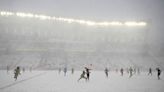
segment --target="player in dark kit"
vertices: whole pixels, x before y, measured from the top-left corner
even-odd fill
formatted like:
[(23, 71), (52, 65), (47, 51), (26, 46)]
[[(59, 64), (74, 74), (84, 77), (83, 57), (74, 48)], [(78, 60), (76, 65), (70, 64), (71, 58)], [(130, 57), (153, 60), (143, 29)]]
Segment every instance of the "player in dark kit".
[(108, 72), (109, 72), (108, 68), (105, 68), (104, 73), (105, 71), (106, 77), (108, 77)]
[(90, 77), (90, 70), (92, 69), (90, 69), (86, 67), (85, 67), (87, 78), (88, 81)]
[(124, 69), (122, 68), (120, 69), (121, 75), (122, 77), (123, 75)]
[(66, 76), (67, 70), (66, 66), (63, 71), (64, 72), (64, 76)]
[(83, 71), (79, 79), (78, 78), (78, 83), (80, 79), (84, 78), (86, 81), (87, 79), (85, 76), (85, 71)]
[(150, 67), (149, 70), (148, 75), (151, 75), (152, 77), (152, 69)]
[(156, 67), (157, 73), (158, 80), (160, 80), (161, 71), (158, 67), (157, 69)]
[(16, 81), (19, 74), (20, 76), (20, 67), (18, 66), (14, 71), (14, 77)]
[(129, 78), (131, 78), (133, 74), (133, 70), (131, 66), (129, 69), (129, 74), (130, 74)]

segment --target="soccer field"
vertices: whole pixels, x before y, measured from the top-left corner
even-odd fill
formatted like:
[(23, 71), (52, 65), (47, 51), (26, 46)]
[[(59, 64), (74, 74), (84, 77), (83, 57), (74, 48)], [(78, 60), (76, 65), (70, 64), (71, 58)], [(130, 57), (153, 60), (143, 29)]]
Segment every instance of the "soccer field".
[(109, 73), (109, 77), (107, 79), (104, 72), (102, 71), (92, 71), (91, 74), (90, 81), (86, 82), (83, 78), (78, 83), (77, 81), (80, 76), (81, 72), (82, 71), (77, 71), (73, 74), (72, 75), (70, 71), (68, 71), (66, 77), (62, 71), (59, 75), (57, 71), (33, 71), (31, 72), (27, 71), (19, 76), (17, 81), (15, 81), (13, 77), (13, 73), (11, 70), (7, 75), (7, 71), (0, 71), (0, 92), (163, 92), (164, 90), (164, 79), (163, 81), (164, 76), (162, 73), (161, 78), (161, 80), (157, 80), (156, 73), (155, 71), (152, 76), (147, 76), (147, 72), (143, 72), (139, 75), (135, 75), (130, 78), (129, 78), (128, 74), (124, 74), (124, 76), (121, 76), (120, 73), (112, 72)]

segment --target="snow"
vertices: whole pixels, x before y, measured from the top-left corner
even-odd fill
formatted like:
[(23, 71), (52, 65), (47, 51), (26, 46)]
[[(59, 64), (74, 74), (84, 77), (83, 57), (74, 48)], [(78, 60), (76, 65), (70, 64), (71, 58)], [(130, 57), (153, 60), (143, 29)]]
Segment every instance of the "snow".
[(135, 75), (130, 78), (129, 78), (127, 73), (123, 76), (120, 75), (120, 73), (112, 72), (109, 73), (109, 77), (107, 78), (105, 77), (105, 73), (102, 71), (91, 71), (91, 74), (90, 81), (86, 82), (83, 78), (78, 83), (77, 81), (82, 71), (75, 71), (74, 75), (73, 73), (72, 75), (70, 70), (67, 74), (65, 77), (63, 72), (62, 71), (59, 75), (57, 71), (33, 71), (31, 72), (27, 71), (19, 76), (17, 81), (14, 80), (13, 75), (13, 71), (9, 71), (9, 73), (1, 69), (0, 74), (0, 92), (163, 92), (164, 88), (164, 77), (163, 73), (161, 76), (161, 80), (157, 80), (156, 73), (154, 71), (153, 76), (149, 76), (148, 77), (147, 72), (143, 72), (139, 75)]

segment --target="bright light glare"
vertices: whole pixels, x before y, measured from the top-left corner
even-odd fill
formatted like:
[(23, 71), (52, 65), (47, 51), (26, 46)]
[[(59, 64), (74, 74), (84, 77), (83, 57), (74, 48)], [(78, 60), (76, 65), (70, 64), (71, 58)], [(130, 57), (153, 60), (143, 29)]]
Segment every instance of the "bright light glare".
[(42, 20), (47, 20), (58, 21), (70, 23), (75, 23), (91, 26), (146, 26), (147, 24), (147, 23), (142, 21), (142, 22), (129, 21), (125, 22), (114, 21), (108, 22), (109, 21), (103, 22), (98, 22), (87, 20), (83, 20), (70, 18), (58, 17), (53, 16), (53, 17), (45, 15), (41, 15), (29, 13), (17, 12), (16, 13), (12, 12), (4, 11), (0, 11), (0, 16), (7, 16), (5, 17), (11, 16), (15, 16), (25, 18), (34, 18)]
[(22, 17), (26, 17), (33, 18), (35, 16), (33, 14), (29, 13), (25, 14), (27, 13), (22, 13), (18, 12), (17, 11), (16, 16)]
[(146, 23), (144, 22), (125, 22), (125, 25), (130, 26), (146, 26)]
[(0, 14), (2, 16), (9, 16), (14, 15), (14, 13), (10, 12), (1, 11)]

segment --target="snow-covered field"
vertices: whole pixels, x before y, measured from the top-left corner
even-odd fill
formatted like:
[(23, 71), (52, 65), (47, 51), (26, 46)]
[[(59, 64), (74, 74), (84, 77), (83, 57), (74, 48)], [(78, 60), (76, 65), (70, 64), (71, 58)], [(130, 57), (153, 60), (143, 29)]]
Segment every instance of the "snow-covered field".
[(154, 75), (152, 76), (147, 76), (147, 72), (143, 72), (139, 75), (135, 75), (131, 78), (130, 79), (126, 73), (123, 77), (118, 73), (112, 72), (109, 73), (109, 77), (107, 79), (103, 71), (92, 71), (91, 73), (91, 77), (89, 82), (87, 82), (83, 79), (78, 82), (77, 81), (80, 76), (81, 72), (82, 71), (77, 71), (72, 75), (70, 71), (68, 72), (66, 76), (65, 77), (62, 71), (59, 75), (57, 71), (33, 71), (31, 72), (27, 71), (19, 76), (17, 81), (14, 80), (13, 75), (13, 71), (9, 71), (8, 75), (6, 71), (0, 71), (0, 92), (164, 92), (164, 74), (161, 75), (161, 80), (157, 80), (156, 76), (156, 72), (152, 74)]

